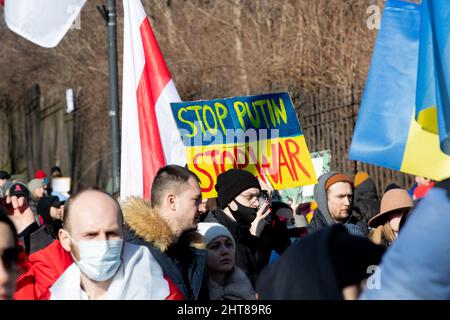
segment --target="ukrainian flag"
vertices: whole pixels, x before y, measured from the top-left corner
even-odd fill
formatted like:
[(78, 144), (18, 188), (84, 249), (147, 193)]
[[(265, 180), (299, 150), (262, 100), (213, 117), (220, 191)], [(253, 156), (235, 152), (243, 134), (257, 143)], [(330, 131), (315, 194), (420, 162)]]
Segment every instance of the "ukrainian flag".
[(423, 129), (439, 135), (440, 146), (442, 151), (450, 156), (450, 142), (449, 138), (450, 120), (449, 92), (450, 86), (450, 54), (449, 40), (450, 32), (450, 21), (445, 19), (450, 16), (450, 3), (446, 0), (423, 0), (422, 9), (420, 35), (416, 106), (415, 120), (421, 125)]
[[(419, 43), (422, 43), (421, 36), (421, 5), (399, 0), (390, 0), (386, 2), (381, 26), (375, 46), (368, 77), (349, 153), (349, 159), (366, 162), (412, 174), (439, 180), (450, 176), (450, 156), (441, 151), (439, 138), (437, 134), (433, 133), (433, 126), (427, 125), (423, 127), (416, 120), (416, 101), (425, 101), (420, 106), (433, 106), (428, 98), (433, 96), (432, 86), (425, 87), (431, 90), (423, 90), (422, 98), (416, 95), (418, 83), (419, 61)], [(420, 79), (424, 78), (423, 82), (428, 83), (421, 64), (420, 69)], [(443, 105), (449, 111), (449, 103)], [(422, 112), (430, 108), (426, 107), (419, 110)], [(432, 123), (429, 119), (421, 123)], [(428, 76), (434, 73), (427, 70)], [(424, 118), (434, 119), (433, 115)], [(434, 105), (439, 106), (439, 100)], [(436, 118), (440, 119), (437, 111)], [(437, 123), (443, 122), (442, 118)]]

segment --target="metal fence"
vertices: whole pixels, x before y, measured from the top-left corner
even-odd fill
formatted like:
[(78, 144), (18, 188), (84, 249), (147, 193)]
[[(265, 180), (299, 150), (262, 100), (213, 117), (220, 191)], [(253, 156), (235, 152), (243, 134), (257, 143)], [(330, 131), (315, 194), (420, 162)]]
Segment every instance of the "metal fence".
[[(23, 95), (15, 99), (0, 97), (0, 168), (25, 175), (29, 180), (37, 169), (42, 168), (48, 172), (54, 164), (60, 165), (64, 175), (71, 175), (73, 183), (73, 191), (82, 186), (93, 185), (105, 188), (111, 175), (109, 158), (111, 153), (107, 145), (101, 147), (94, 144), (89, 147), (91, 137), (87, 136), (84, 127), (89, 119), (82, 116), (79, 107), (72, 113), (65, 113), (65, 100), (42, 96), (38, 85), (25, 91)], [(310, 152), (331, 149), (331, 169), (347, 173), (353, 176), (358, 171), (366, 171), (375, 181), (379, 191), (383, 191), (386, 185), (393, 182), (403, 187), (411, 187), (414, 177), (399, 172), (363, 163), (348, 160), (348, 152), (362, 94), (362, 86), (358, 85), (352, 88), (322, 88), (305, 94), (301, 92), (290, 92), (297, 110)], [(102, 128), (103, 139), (108, 141), (109, 128)], [(79, 95), (76, 95), (76, 105), (83, 104)]]
[(305, 94), (297, 93), (292, 95), (302, 127), (310, 152), (331, 149), (331, 169), (349, 174), (353, 176), (357, 171), (363, 171), (369, 174), (373, 178), (380, 194), (388, 184), (395, 183), (402, 187), (409, 188), (413, 183), (413, 176), (396, 171), (360, 162), (348, 160), (348, 155), (354, 128), (356, 121), (363, 90), (363, 85), (357, 85), (351, 88), (331, 88), (321, 89)]

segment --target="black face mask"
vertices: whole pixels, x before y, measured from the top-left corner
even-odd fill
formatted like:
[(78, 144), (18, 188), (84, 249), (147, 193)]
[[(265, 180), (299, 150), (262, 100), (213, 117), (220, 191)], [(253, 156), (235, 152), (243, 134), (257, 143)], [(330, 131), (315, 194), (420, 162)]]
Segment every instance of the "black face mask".
[(238, 201), (234, 200), (237, 206), (237, 210), (234, 210), (229, 207), (230, 211), (235, 219), (239, 223), (250, 225), (254, 220), (255, 219), (257, 214), (258, 208), (254, 208), (245, 206), (239, 203)]

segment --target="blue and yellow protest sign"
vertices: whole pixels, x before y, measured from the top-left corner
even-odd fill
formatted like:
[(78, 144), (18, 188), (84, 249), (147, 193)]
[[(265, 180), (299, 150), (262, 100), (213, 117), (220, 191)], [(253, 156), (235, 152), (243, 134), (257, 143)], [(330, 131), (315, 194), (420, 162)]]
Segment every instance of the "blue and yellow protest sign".
[(222, 99), (176, 103), (171, 104), (173, 114), (186, 148), (186, 158), (189, 169), (199, 177), (204, 198), (216, 197), (215, 185), (217, 177), (220, 173), (232, 168), (244, 169), (265, 180), (269, 179), (275, 189), (290, 188), (317, 183), (316, 177), (308, 149), (292, 102), (288, 93), (276, 93), (253, 96)]

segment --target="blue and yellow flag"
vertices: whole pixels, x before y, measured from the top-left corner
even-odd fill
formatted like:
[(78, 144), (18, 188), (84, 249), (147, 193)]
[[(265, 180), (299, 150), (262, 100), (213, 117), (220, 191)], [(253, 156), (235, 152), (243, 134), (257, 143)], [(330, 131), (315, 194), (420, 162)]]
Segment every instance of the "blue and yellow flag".
[(417, 84), (416, 109), (415, 117), (417, 122), (421, 125), (423, 129), (439, 135), (440, 146), (442, 151), (450, 156), (450, 141), (449, 137), (450, 121), (450, 102), (449, 98), (450, 80), (450, 47), (450, 24), (444, 19), (450, 15), (450, 3), (446, 0), (423, 0), (422, 8), (420, 34), (418, 75)]
[[(419, 45), (424, 53), (420, 60), (426, 60), (429, 48), (423, 43), (425, 32), (421, 32), (422, 5), (398, 0), (391, 0), (386, 2), (382, 21), (375, 47), (349, 154), (349, 158), (437, 180), (450, 176), (450, 156), (441, 151), (439, 136), (434, 133), (444, 120), (439, 113), (439, 102), (442, 96), (436, 95), (436, 86), (428, 85), (418, 94), (418, 82), (429, 83), (433, 81), (439, 83), (432, 75), (445, 72), (440, 65), (433, 64), (434, 71), (427, 70), (425, 65), (419, 64)], [(420, 117), (420, 113), (430, 108), (421, 106), (437, 106), (435, 115)], [(416, 120), (416, 101), (420, 103), (419, 116), (420, 125)], [(432, 126), (430, 120), (421, 119), (438, 119), (438, 126)], [(450, 108), (448, 102), (440, 105), (448, 112)], [(437, 96), (437, 103), (433, 103), (432, 96)]]

